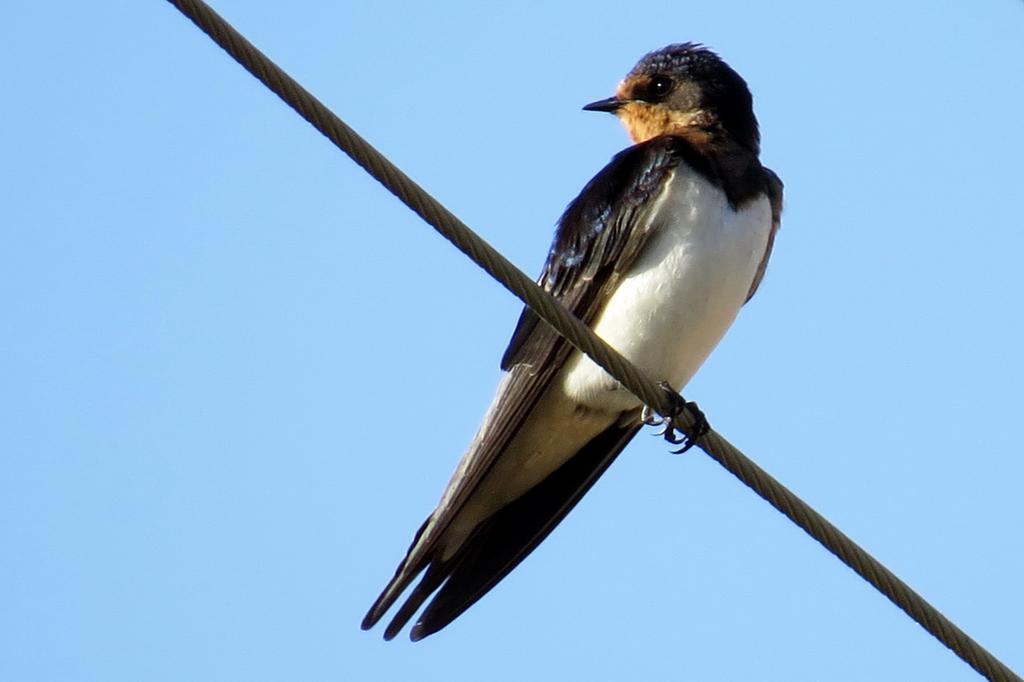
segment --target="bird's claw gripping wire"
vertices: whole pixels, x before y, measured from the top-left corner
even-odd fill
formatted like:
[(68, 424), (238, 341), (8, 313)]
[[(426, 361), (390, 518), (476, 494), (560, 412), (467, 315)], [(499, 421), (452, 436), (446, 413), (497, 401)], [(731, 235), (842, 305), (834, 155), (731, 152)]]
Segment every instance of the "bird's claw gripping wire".
[[(667, 395), (671, 404), (669, 416), (661, 417), (647, 406), (643, 407), (642, 418), (645, 424), (655, 426), (664, 426), (663, 430), (655, 434), (675, 445), (683, 445), (680, 449), (671, 451), (675, 454), (682, 454), (690, 449), (710, 431), (710, 426), (706, 417), (695, 402), (684, 400), (667, 382), (661, 381), (658, 385)], [(675, 422), (678, 417), (687, 410), (694, 419), (694, 425), (688, 434), (678, 427)]]

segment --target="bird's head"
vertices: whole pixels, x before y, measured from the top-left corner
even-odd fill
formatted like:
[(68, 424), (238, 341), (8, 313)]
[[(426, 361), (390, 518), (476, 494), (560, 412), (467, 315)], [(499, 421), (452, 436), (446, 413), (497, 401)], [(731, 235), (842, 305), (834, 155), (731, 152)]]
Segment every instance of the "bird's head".
[(612, 112), (618, 116), (635, 142), (639, 143), (661, 135), (672, 134), (681, 135), (698, 144), (714, 144), (729, 140), (758, 154), (759, 148), (758, 125), (752, 109), (752, 97), (744, 80), (712, 51), (698, 44), (684, 43), (669, 46), (645, 55), (621, 82), (614, 96), (585, 105), (584, 110)]

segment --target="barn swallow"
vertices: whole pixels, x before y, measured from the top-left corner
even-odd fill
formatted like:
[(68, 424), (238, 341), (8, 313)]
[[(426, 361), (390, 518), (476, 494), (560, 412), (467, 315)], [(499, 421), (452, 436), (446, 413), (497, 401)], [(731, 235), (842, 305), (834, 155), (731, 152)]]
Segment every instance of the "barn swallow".
[[(681, 391), (707, 357), (762, 281), (780, 220), (783, 183), (759, 161), (760, 135), (746, 82), (713, 52), (696, 43), (670, 45), (643, 57), (621, 82), (614, 96), (584, 106), (585, 110), (615, 113), (635, 144), (616, 155), (587, 185), (562, 215), (538, 283), (648, 375)], [(504, 372), (494, 399), (436, 508), (419, 529), (404, 559), (361, 623), (364, 630), (376, 624), (418, 576), (423, 575), (383, 632), (391, 640), (432, 595), (410, 633), (416, 642), (448, 625), (514, 569), (559, 524), (644, 424), (642, 403), (589, 358), (582, 355), (527, 308), (523, 311), (500, 364)]]

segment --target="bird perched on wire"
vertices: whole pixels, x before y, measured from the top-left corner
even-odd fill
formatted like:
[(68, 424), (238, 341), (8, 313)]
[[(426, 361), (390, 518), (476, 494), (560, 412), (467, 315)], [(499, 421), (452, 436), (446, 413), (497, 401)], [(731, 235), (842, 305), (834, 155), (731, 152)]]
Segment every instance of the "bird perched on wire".
[[(539, 283), (613, 347), (649, 375), (680, 391), (708, 356), (762, 281), (780, 219), (783, 183), (759, 161), (759, 132), (747, 83), (712, 51), (694, 43), (671, 45), (643, 57), (621, 82), (614, 96), (585, 105), (584, 110), (615, 113), (635, 144), (615, 156), (585, 187), (561, 217)], [(646, 417), (640, 401), (526, 308), (500, 363), (504, 373), (491, 405), (438, 504), (420, 528), (399, 567), (361, 623), (365, 630), (377, 623), (418, 576), (423, 575), (387, 626), (383, 637), (391, 640), (433, 594), (410, 633), (415, 641), (440, 630), (465, 611), (522, 561), (580, 500), (642, 426)]]

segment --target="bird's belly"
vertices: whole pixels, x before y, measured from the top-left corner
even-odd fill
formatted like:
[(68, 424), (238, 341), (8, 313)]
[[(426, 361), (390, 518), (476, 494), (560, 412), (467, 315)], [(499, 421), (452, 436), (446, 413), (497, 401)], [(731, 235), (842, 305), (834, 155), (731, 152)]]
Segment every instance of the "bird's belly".
[[(763, 197), (734, 212), (718, 189), (707, 186), (687, 192), (675, 192), (677, 206), (665, 205), (659, 215), (667, 217), (602, 310), (593, 326), (596, 333), (656, 381), (666, 381), (679, 391), (690, 380), (730, 326), (747, 297), (758, 266), (765, 253), (772, 222), (768, 201)], [(588, 358), (577, 352), (567, 364), (562, 386), (570, 398), (590, 408), (605, 411), (622, 411), (639, 405), (638, 400)]]
[[(749, 293), (758, 266), (765, 254), (771, 226), (771, 212), (767, 199), (758, 199), (737, 212), (730, 207), (721, 191), (691, 176), (681, 180), (662, 197), (654, 218), (660, 226), (600, 312), (593, 330), (654, 379), (667, 381), (680, 390), (691, 378), (730, 326)], [(639, 406), (639, 401), (588, 358), (575, 352), (448, 528), (445, 555), (450, 556), (481, 520), (539, 483), (619, 418), (619, 413)]]

